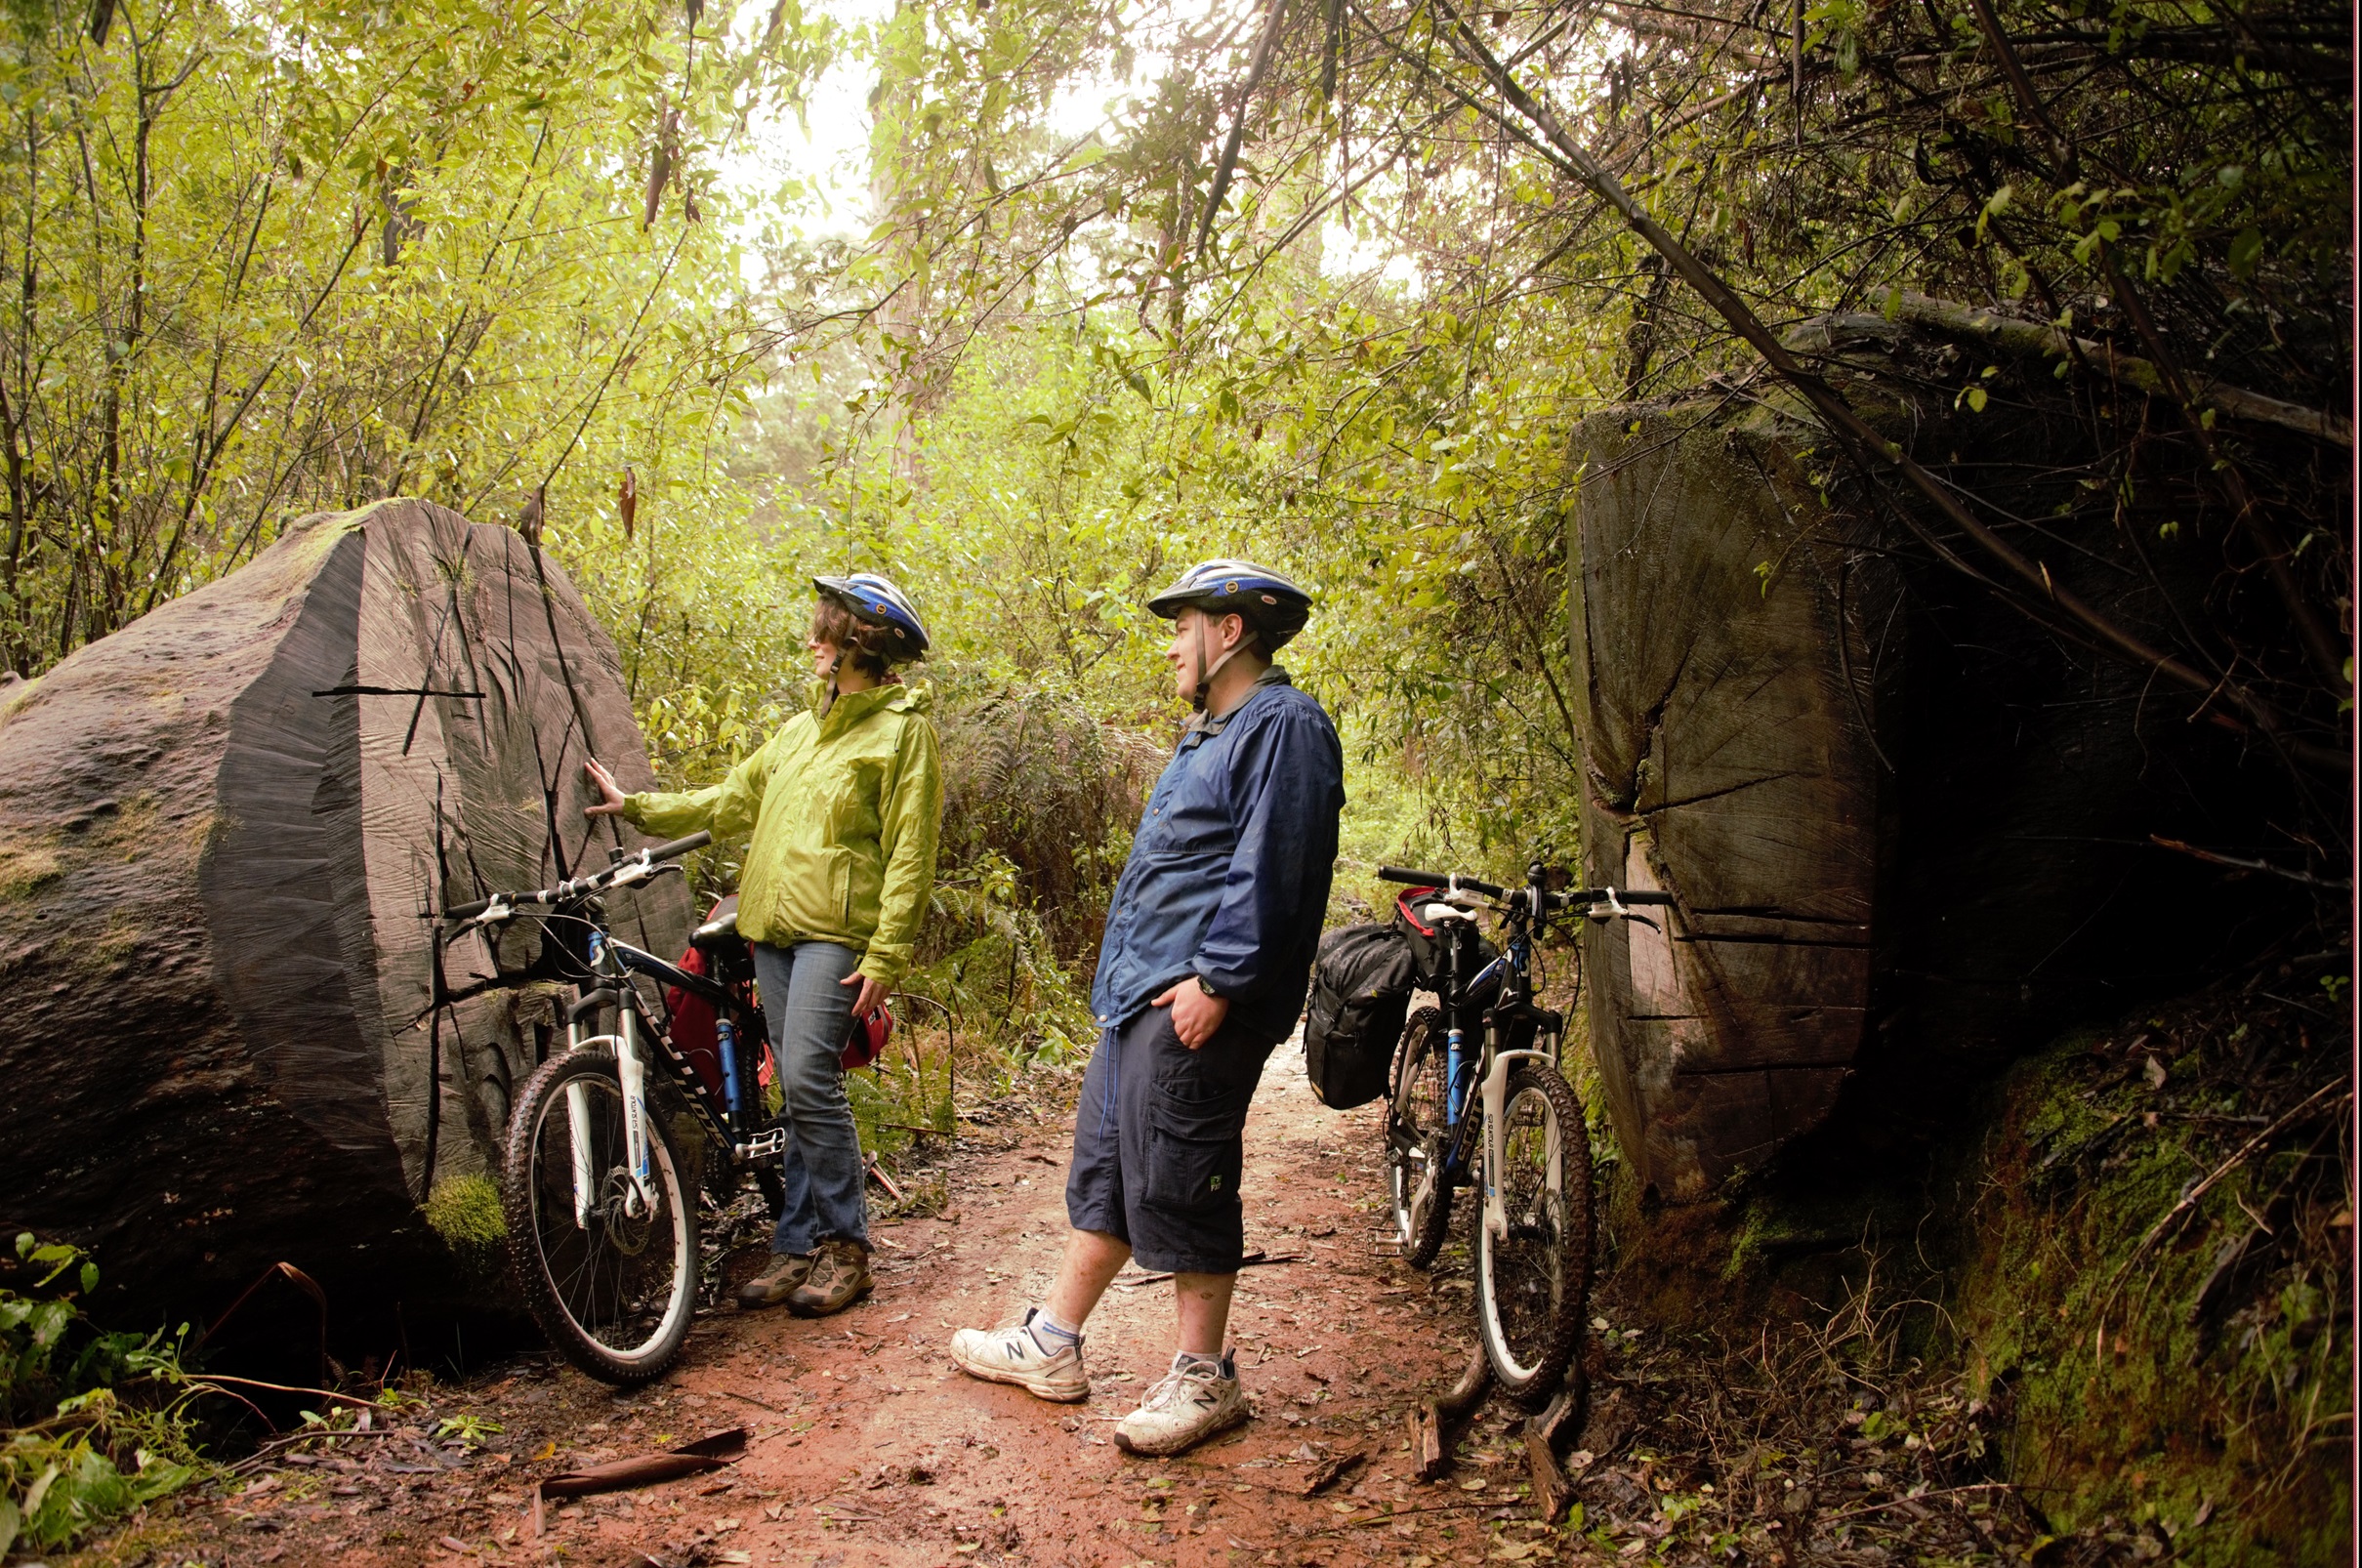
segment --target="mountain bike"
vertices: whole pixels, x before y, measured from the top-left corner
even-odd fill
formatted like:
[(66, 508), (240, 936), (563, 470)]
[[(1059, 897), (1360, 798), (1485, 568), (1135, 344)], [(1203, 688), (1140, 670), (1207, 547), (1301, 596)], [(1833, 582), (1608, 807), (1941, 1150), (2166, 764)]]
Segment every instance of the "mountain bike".
[[(711, 841), (704, 832), (634, 852), (613, 851), (609, 867), (534, 891), (500, 893), (444, 910), (441, 920), (455, 931), (487, 930), (518, 918), (541, 921), (560, 977), (576, 981), (580, 994), (567, 1012), (566, 1049), (544, 1061), (520, 1093), (507, 1130), (501, 1187), (511, 1266), (528, 1309), (555, 1345), (584, 1372), (614, 1384), (635, 1384), (659, 1377), (679, 1354), (693, 1314), (698, 1280), (699, 1212), (679, 1146), (684, 1124), (704, 1138), (705, 1186), (724, 1204), (735, 1195), (743, 1168), (750, 1165), (775, 1212), (780, 1203), (786, 1129), (767, 1119), (756, 1081), (768, 1037), (754, 994), (751, 958), (731, 911), (699, 927), (690, 938), (708, 972), (700, 975), (614, 938), (608, 927), (603, 898), (682, 868), (678, 858)], [(681, 1048), (670, 1025), (684, 998), (712, 1009), (719, 1059), (718, 1089)], [(653, 1005), (634, 975), (666, 989)]]
[[(1538, 1410), (1556, 1389), (1583, 1335), (1593, 1236), (1592, 1158), (1583, 1105), (1557, 1065), (1565, 1018), (1533, 1001), (1533, 945), (1553, 916), (1575, 911), (1594, 919), (1637, 918), (1633, 906), (1672, 903), (1669, 894), (1599, 887), (1553, 891), (1554, 873), (1537, 860), (1523, 887), (1509, 888), (1473, 878), (1385, 867), (1378, 876), (1412, 887), (1397, 900), (1397, 921), (1411, 941), (1422, 983), (1437, 1000), (1408, 1018), (1390, 1072), (1386, 1135), (1393, 1217), (1404, 1259), (1417, 1268), (1430, 1267), (1445, 1242), (1454, 1189), (1474, 1184), (1483, 1203), (1475, 1229), (1476, 1303), (1480, 1340), (1495, 1379), (1519, 1404)], [(1501, 919), (1504, 940), (1497, 946), (1482, 935), (1475, 913), (1488, 909)]]

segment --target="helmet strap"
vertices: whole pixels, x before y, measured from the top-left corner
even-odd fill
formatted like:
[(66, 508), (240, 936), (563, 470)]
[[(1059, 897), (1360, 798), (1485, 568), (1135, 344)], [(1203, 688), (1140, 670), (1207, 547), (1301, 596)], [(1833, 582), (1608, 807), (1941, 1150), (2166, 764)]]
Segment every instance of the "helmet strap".
[(1214, 679), (1226, 664), (1247, 646), (1252, 634), (1242, 616), (1242, 631), (1239, 640), (1209, 666), (1208, 661), (1207, 627), (1214, 616), (1201, 606), (1199, 612), (1197, 642), (1197, 674), (1190, 699), (1193, 712), (1203, 713), (1206, 709), (1211, 685)]
[(827, 686), (816, 717), (825, 718), (839, 696), (838, 676), (845, 659), (845, 651), (842, 644), (838, 644), (828, 670)]

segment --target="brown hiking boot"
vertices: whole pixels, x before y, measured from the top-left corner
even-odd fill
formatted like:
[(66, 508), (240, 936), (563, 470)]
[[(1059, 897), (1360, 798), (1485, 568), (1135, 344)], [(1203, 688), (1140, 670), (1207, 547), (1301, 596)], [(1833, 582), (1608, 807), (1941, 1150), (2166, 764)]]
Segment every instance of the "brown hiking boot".
[(737, 1300), (741, 1309), (755, 1309), (775, 1305), (787, 1300), (810, 1277), (814, 1264), (814, 1256), (807, 1254), (774, 1254), (768, 1268), (762, 1274), (739, 1288)]
[(800, 1317), (820, 1317), (840, 1312), (870, 1293), (873, 1284), (867, 1247), (860, 1242), (842, 1238), (824, 1239), (813, 1259), (809, 1276), (786, 1299), (790, 1311)]

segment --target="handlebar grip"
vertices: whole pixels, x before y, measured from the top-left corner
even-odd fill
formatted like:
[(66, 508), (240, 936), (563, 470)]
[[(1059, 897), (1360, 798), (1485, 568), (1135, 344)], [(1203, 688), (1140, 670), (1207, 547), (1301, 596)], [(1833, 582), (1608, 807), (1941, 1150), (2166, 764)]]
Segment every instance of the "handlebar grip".
[(648, 852), (651, 861), (669, 860), (706, 846), (712, 843), (712, 833), (701, 830), (684, 838), (653, 846)]
[(1619, 900), (1628, 905), (1647, 905), (1674, 906), (1677, 901), (1675, 895), (1667, 892), (1640, 890), (1621, 890), (1616, 894)]
[(490, 907), (493, 900), (488, 897), (460, 905), (448, 907), (441, 913), (444, 920), (467, 920), (481, 914)]

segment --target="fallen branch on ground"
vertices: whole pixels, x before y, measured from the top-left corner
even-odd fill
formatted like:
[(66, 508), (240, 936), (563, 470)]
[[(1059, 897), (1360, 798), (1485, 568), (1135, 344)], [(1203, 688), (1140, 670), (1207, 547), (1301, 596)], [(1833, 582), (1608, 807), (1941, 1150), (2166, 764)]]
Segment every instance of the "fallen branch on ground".
[(1974, 1483), (1916, 1494), (1859, 1506), (1814, 1516), (1814, 1524), (1823, 1524), (1857, 1515), (1898, 1506), (1906, 1503), (1924, 1503), (1928, 1499), (1980, 1491), (2014, 1491), (2012, 1483)]
[[(375, 1401), (329, 1390), (296, 1385), (289, 1385), (218, 1374), (209, 1374), (189, 1381), (189, 1387), (203, 1388), (218, 1384), (234, 1384), (239, 1386), (318, 1397), (366, 1411), (376, 1411), (386, 1408)], [(214, 1389), (236, 1398), (227, 1387)]]

